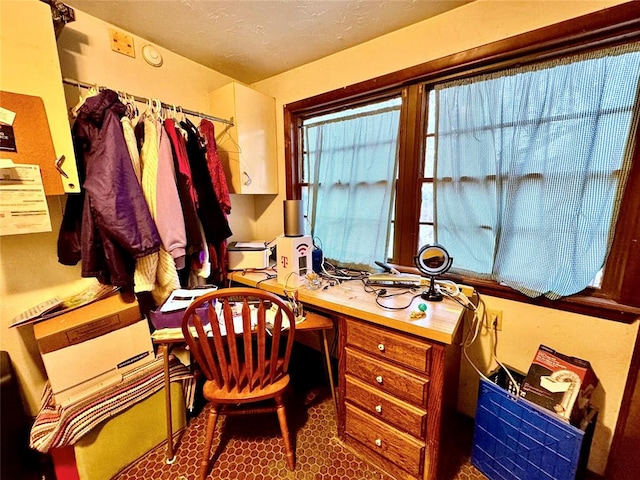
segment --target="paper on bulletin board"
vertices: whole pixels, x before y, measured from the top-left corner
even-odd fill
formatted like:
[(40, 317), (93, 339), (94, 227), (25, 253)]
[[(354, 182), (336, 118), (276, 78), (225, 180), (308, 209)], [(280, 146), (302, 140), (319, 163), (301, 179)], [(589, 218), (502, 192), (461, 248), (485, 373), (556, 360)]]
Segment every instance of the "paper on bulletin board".
[(47, 232), (52, 230), (49, 212), (39, 166), (30, 164), (15, 164), (10, 160), (0, 159), (0, 236), (10, 235)]

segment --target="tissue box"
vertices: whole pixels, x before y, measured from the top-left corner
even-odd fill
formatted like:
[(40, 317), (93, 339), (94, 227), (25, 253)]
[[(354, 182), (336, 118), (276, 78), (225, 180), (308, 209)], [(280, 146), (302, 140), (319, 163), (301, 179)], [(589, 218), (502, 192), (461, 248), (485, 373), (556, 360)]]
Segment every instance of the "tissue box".
[(598, 380), (589, 362), (578, 358), (565, 355), (554, 350), (544, 345), (540, 345), (522, 385), (520, 392), (521, 396), (534, 403), (554, 412), (575, 426), (579, 426), (586, 416), (590, 405), (591, 396), (597, 385)]

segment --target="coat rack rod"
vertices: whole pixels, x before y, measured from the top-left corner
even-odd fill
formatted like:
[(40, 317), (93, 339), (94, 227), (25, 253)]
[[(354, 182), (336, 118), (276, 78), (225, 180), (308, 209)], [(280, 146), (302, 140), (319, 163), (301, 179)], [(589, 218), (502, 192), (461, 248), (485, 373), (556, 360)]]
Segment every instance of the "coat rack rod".
[[(222, 123), (230, 126), (234, 125), (233, 121), (217, 117), (196, 111), (185, 109), (180, 106), (180, 111), (186, 114), (203, 118), (213, 121)], [(63, 78), (63, 83), (85, 89), (95, 88), (96, 84), (91, 84), (68, 78)], [(133, 98), (136, 101), (142, 103), (149, 103), (152, 99), (135, 95), (120, 91), (114, 90), (115, 91), (126, 95)], [(179, 106), (163, 102), (160, 102), (163, 108), (172, 109)], [(97, 86), (101, 89), (107, 87)]]

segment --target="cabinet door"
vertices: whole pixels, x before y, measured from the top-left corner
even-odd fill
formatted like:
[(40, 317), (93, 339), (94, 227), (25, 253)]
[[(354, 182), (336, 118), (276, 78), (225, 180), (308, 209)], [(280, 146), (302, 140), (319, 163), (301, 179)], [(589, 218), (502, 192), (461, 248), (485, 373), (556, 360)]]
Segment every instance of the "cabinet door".
[(55, 160), (64, 155), (65, 159), (62, 167), (67, 177), (54, 177), (55, 181), (46, 183), (45, 192), (48, 196), (81, 191), (79, 183), (64, 92), (52, 18), (49, 5), (37, 0), (1, 0), (0, 5), (0, 90), (42, 98), (44, 105), (56, 156), (46, 165), (41, 164), (41, 169), (54, 168)]
[(246, 86), (236, 83), (231, 83), (214, 91), (210, 96), (212, 112), (218, 117), (232, 119), (234, 126), (216, 125), (216, 140), (220, 157), (224, 167), (231, 193), (244, 194), (278, 194), (275, 125), (275, 99)]

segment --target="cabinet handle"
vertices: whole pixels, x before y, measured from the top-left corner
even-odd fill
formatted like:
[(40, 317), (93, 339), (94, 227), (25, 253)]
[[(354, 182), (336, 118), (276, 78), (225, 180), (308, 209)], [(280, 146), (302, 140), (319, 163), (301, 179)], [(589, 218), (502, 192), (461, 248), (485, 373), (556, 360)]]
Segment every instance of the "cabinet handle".
[(382, 440), (379, 438), (378, 438), (375, 440), (375, 444), (377, 447), (381, 447), (382, 445)]
[(376, 376), (376, 382), (380, 384), (384, 383), (383, 382), (383, 377), (381, 375), (377, 375), (379, 376)]
[(379, 343), (381, 344), (378, 344), (378, 350), (382, 352), (386, 351), (385, 350), (385, 345), (383, 343)]
[(244, 183), (245, 186), (249, 186), (252, 182), (252, 180), (248, 173), (245, 171), (243, 171), (243, 173), (246, 177), (246, 181)]
[(378, 404), (375, 407), (375, 411), (378, 413), (382, 413), (382, 405)]

